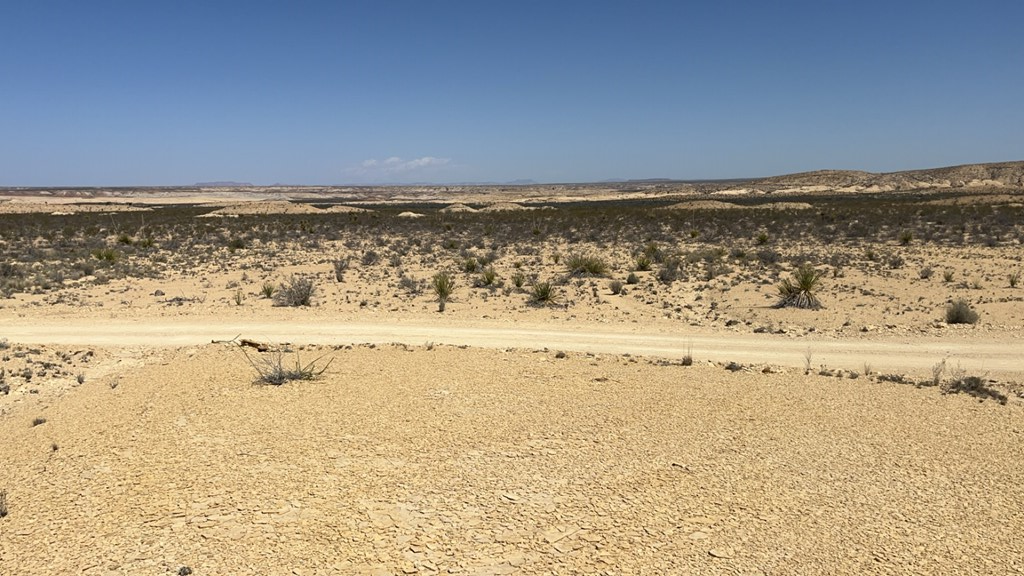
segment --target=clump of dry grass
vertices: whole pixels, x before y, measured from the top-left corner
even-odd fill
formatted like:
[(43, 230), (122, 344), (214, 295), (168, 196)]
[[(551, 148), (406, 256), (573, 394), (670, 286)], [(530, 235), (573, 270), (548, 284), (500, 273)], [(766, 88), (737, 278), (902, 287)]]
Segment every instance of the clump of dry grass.
[(322, 356), (306, 364), (302, 363), (299, 355), (296, 351), (294, 366), (286, 366), (284, 359), (285, 353), (281, 350), (276, 350), (268, 356), (250, 356), (242, 345), (243, 354), (259, 375), (255, 383), (279, 386), (291, 381), (302, 380), (312, 380), (323, 374), (334, 360), (329, 360), (322, 366), (316, 366), (322, 360)]

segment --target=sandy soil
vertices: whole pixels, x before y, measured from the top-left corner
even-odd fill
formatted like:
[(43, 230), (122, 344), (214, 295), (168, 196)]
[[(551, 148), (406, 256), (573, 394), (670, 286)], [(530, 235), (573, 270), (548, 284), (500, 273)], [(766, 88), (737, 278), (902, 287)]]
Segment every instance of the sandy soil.
[[(0, 486), (7, 512), (0, 520), (0, 574), (177, 574), (185, 566), (197, 574), (1003, 574), (1024, 572), (1024, 488), (1018, 480), (1024, 472), (1024, 293), (1004, 281), (1020, 264), (1020, 243), (967, 244), (953, 249), (924, 242), (870, 246), (830, 268), (819, 292), (824, 310), (775, 309), (778, 281), (792, 266), (767, 272), (724, 254), (714, 275), (696, 258), (683, 279), (663, 285), (647, 270), (617, 295), (608, 286), (631, 272), (636, 247), (588, 240), (495, 248), (499, 287), (474, 286), (479, 273), (458, 271), (464, 256), (441, 247), (407, 250), (391, 265), (405, 239), (382, 236), (369, 238), (248, 238), (241, 248), (218, 243), (208, 255), (163, 251), (125, 250), (121, 263), (153, 272), (128, 278), (87, 276), (0, 299)], [(608, 278), (572, 278), (560, 284), (556, 305), (530, 306), (528, 292), (510, 285), (515, 272), (529, 270), (538, 280), (565, 276), (564, 255), (579, 251), (603, 254), (612, 265)], [(460, 195), (429, 191), (452, 218), (482, 208), (498, 219), (523, 210), (536, 196), (495, 195), (476, 203), (469, 189)], [(316, 214), (322, 209), (222, 190), (216, 200), (237, 218)], [(311, 307), (278, 307), (260, 291), (295, 275), (313, 278), (317, 287)], [(254, 384), (258, 366), (278, 360), (326, 368), (319, 378), (272, 386)], [(458, 286), (443, 315), (425, 284), (438, 268), (454, 269)], [(947, 301), (968, 298), (982, 316), (975, 325), (948, 325), (940, 318)], [(1004, 397), (945, 393), (959, 374)], [(223, 342), (238, 336), (285, 349), (260, 353)], [(690, 254), (714, 249), (714, 240), (680, 239)], [(730, 202), (704, 200), (699, 209), (732, 210)], [(332, 266), (339, 257), (352, 260), (339, 281)], [(781, 200), (776, 211), (814, 212)], [(31, 249), (52, 249), (42, 231)], [(18, 197), (11, 205), (54, 206)], [(380, 251), (379, 262), (360, 261), (368, 250)], [(421, 291), (406, 291), (399, 278), (419, 283)], [(45, 263), (24, 264), (39, 275)], [(792, 251), (822, 249), (797, 243)]]
[(57, 402), (26, 401), (3, 417), (5, 442), (0, 445), (9, 510), (0, 539), (0, 561), (8, 574), (168, 574), (188, 565), (198, 574), (544, 574), (548, 573), (711, 574), (847, 573), (1004, 574), (1024, 569), (1021, 540), (1024, 413), (1020, 409), (898, 384), (792, 374), (730, 373), (718, 367), (665, 366), (633, 357), (451, 348), (364, 347), (302, 351), (304, 359), (330, 363), (322, 379), (273, 387), (252, 385), (253, 371), (239, 351), (221, 344), (148, 352), (141, 365), (87, 381)]

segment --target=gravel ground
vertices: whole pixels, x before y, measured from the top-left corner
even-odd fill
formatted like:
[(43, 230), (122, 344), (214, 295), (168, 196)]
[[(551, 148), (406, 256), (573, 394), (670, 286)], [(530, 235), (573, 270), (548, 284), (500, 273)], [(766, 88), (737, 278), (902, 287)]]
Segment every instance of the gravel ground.
[(333, 361), (320, 379), (277, 387), (252, 385), (253, 371), (242, 354), (221, 344), (149, 353), (142, 362), (74, 387), (60, 397), (41, 395), (13, 405), (0, 419), (0, 490), (6, 490), (8, 515), (0, 520), (0, 574), (174, 574), (187, 565), (194, 574), (995, 574), (1024, 573), (1024, 485), (1024, 411), (1018, 402), (1008, 405), (899, 384), (788, 373), (730, 372), (712, 365), (664, 365), (641, 358), (463, 348), (382, 346), (303, 352), (303, 360)]

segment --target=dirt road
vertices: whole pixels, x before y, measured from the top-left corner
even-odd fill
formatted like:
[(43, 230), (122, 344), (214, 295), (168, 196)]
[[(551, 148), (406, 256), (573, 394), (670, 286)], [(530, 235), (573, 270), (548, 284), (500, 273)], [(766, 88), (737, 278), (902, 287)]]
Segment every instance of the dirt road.
[(880, 372), (922, 372), (945, 358), (951, 367), (958, 364), (968, 371), (1018, 379), (1024, 376), (1024, 342), (926, 338), (910, 339), (846, 340), (768, 335), (738, 335), (701, 332), (655, 333), (633, 332), (589, 326), (578, 331), (540, 327), (498, 325), (450, 326), (435, 324), (377, 323), (239, 322), (212, 323), (195, 320), (184, 321), (152, 318), (134, 322), (116, 321), (60, 322), (12, 322), (3, 327), (1, 335), (13, 342), (44, 344), (75, 344), (105, 346), (178, 346), (197, 345), (240, 336), (271, 342), (310, 344), (398, 343), (422, 345), (428, 342), (494, 348), (548, 349), (606, 354), (628, 354), (675, 358), (691, 353), (695, 360), (804, 366), (810, 354), (810, 365), (861, 371), (867, 366)]

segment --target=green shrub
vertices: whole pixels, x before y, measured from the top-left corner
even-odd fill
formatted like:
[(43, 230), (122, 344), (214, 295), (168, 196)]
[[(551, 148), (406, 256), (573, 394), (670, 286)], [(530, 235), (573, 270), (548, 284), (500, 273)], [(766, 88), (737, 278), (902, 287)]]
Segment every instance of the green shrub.
[(538, 282), (533, 285), (531, 293), (531, 302), (538, 304), (553, 304), (556, 300), (556, 289), (552, 283), (548, 281)]
[(948, 324), (974, 324), (978, 321), (979, 317), (978, 313), (973, 310), (969, 303), (963, 299), (959, 299), (947, 305), (945, 313), (945, 319)]
[(264, 298), (270, 299), (274, 296), (277, 291), (277, 287), (273, 284), (268, 282), (262, 285), (261, 289), (261, 293)]
[(588, 255), (572, 254), (567, 258), (566, 263), (570, 274), (576, 276), (606, 276), (609, 270), (608, 264), (601, 258), (595, 255)]
[(821, 307), (820, 302), (814, 293), (823, 274), (808, 264), (805, 264), (793, 272), (792, 277), (782, 281), (777, 287), (781, 298), (775, 307), (794, 307), (804, 309), (817, 309)]
[(431, 286), (438, 300), (438, 312), (444, 312), (447, 302), (454, 291), (455, 287), (455, 280), (453, 276), (446, 272), (441, 272), (434, 275), (431, 280)]
[(120, 255), (117, 251), (112, 248), (100, 248), (92, 251), (91, 254), (94, 258), (103, 262), (115, 262), (119, 259)]
[(497, 274), (493, 267), (486, 267), (481, 273), (477, 281), (477, 287), (487, 287), (494, 286), (497, 279)]
[(474, 258), (470, 257), (463, 260), (462, 265), (462, 270), (467, 273), (473, 273), (477, 271), (479, 266), (478, 261)]
[(642, 253), (636, 257), (635, 262), (635, 271), (650, 271), (652, 266), (652, 258), (645, 253)]
[(512, 275), (511, 279), (513, 283), (516, 288), (521, 288), (524, 286), (526, 278), (525, 274), (519, 271), (517, 271)]
[(901, 246), (908, 246), (912, 241), (914, 237), (912, 232), (908, 230), (900, 232), (898, 239)]

